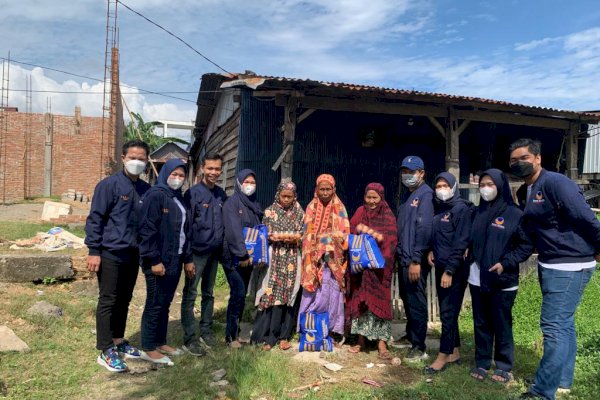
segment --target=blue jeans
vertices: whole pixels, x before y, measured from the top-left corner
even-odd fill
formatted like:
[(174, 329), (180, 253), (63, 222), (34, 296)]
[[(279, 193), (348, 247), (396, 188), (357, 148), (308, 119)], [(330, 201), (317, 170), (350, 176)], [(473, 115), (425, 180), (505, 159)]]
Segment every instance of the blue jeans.
[(529, 391), (545, 399), (554, 400), (556, 391), (559, 387), (568, 388), (572, 387), (577, 346), (574, 318), (575, 312), (595, 268), (589, 268), (578, 271), (561, 271), (538, 266), (538, 275), (543, 296), (540, 323), (544, 339), (543, 344), (544, 352), (536, 373), (534, 382)]
[(172, 301), (180, 278), (180, 274), (172, 275), (156, 276), (148, 271), (144, 271), (145, 276), (147, 293), (146, 300), (141, 322), (141, 337), (142, 349), (145, 351), (152, 351), (161, 346), (165, 345), (167, 340), (167, 333), (169, 318), (169, 309)]
[(213, 293), (218, 265), (218, 258), (219, 254), (216, 252), (202, 255), (194, 255), (193, 260), (195, 267), (195, 276), (191, 279), (185, 277), (185, 283), (182, 296), (181, 311), (181, 321), (184, 333), (184, 344), (189, 344), (196, 338), (196, 334), (194, 312), (194, 306), (198, 293), (198, 286), (201, 280), (201, 308), (199, 325), (200, 335), (203, 336), (212, 335), (213, 314), (214, 306), (214, 297)]

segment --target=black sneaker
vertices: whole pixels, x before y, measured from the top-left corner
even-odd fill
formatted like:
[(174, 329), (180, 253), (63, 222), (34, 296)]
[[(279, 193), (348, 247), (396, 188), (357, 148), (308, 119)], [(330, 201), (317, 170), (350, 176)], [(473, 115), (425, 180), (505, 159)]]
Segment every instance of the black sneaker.
[(182, 349), (190, 354), (198, 357), (206, 355), (206, 348), (198, 341), (192, 341), (191, 343), (182, 346)]
[(215, 336), (212, 334), (206, 334), (201, 336), (201, 339), (208, 348), (210, 348), (216, 346), (217, 342)]
[(418, 362), (426, 359), (429, 357), (427, 353), (415, 347), (413, 347), (408, 353), (406, 357), (405, 356), (404, 361), (409, 362)]

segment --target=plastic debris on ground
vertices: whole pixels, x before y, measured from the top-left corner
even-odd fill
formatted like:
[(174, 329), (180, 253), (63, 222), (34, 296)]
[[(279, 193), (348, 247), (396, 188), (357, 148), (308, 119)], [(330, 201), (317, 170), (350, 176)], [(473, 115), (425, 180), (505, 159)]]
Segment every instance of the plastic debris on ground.
[(11, 242), (10, 249), (14, 250), (31, 249), (40, 250), (48, 252), (58, 251), (66, 249), (79, 249), (84, 247), (84, 239), (81, 238), (59, 227), (55, 227), (46, 232), (38, 232), (34, 237), (27, 239), (22, 239)]

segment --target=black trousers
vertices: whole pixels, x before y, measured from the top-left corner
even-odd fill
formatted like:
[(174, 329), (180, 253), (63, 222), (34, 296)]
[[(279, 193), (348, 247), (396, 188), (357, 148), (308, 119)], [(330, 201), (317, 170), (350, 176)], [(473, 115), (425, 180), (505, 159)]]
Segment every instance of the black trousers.
[(448, 354), (452, 354), (455, 347), (460, 347), (460, 337), (459, 332), (458, 319), (462, 305), (467, 282), (467, 278), (463, 272), (454, 273), (451, 286), (447, 288), (441, 288), (441, 279), (444, 271), (443, 267), (436, 267), (435, 273), (436, 275), (436, 286), (440, 312), (440, 319), (442, 324), (442, 328), (440, 340), (440, 353)]
[(149, 269), (145, 274), (147, 296), (141, 322), (141, 335), (142, 349), (145, 351), (152, 351), (161, 346), (167, 344), (167, 333), (169, 318), (169, 311), (181, 274), (181, 267), (176, 274), (160, 276), (153, 275)]
[(131, 258), (132, 261), (122, 262), (111, 259), (105, 257), (101, 257), (101, 263), (99, 271), (97, 273), (99, 289), (99, 294), (96, 315), (97, 349), (103, 351), (108, 349), (113, 346), (113, 338), (119, 339), (124, 337), (129, 306), (139, 270), (138, 259), (137, 255)]
[(475, 354), (476, 367), (487, 369), (491, 368), (492, 356), (497, 368), (508, 372), (512, 370), (514, 363), (514, 343), (512, 325), (512, 310), (518, 290), (510, 291), (481, 291), (479, 286), (469, 285), (472, 299), (472, 303), (476, 349)]
[(239, 324), (241, 320), (245, 306), (245, 299), (253, 268), (252, 266), (242, 267), (237, 266), (232, 269), (228, 268), (223, 268), (230, 288), (230, 296), (226, 313), (226, 325), (225, 336), (226, 342), (237, 340), (240, 331)]
[(425, 351), (426, 347), (425, 341), (427, 332), (428, 315), (426, 286), (429, 273), (431, 268), (425, 263), (421, 263), (421, 270), (420, 279), (414, 283), (409, 281), (408, 276), (408, 266), (402, 266), (401, 269), (402, 276), (400, 278), (400, 291), (407, 317), (407, 327), (406, 325), (408, 339), (412, 344), (413, 348), (417, 348), (422, 351)]
[(284, 304), (279, 306), (273, 306), (258, 312), (255, 320), (253, 326), (251, 341), (258, 344), (265, 343), (274, 346), (281, 340), (289, 340), (296, 326), (296, 317), (297, 311), (296, 307), (291, 307)]

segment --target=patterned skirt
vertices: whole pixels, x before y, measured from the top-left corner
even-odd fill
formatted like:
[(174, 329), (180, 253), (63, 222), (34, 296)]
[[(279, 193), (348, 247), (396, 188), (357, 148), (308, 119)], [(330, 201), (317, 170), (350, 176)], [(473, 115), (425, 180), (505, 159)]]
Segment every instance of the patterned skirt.
[(356, 319), (351, 320), (351, 334), (357, 334), (365, 337), (369, 340), (381, 340), (388, 341), (391, 337), (391, 321), (382, 319), (378, 317), (370, 311), (367, 311)]

